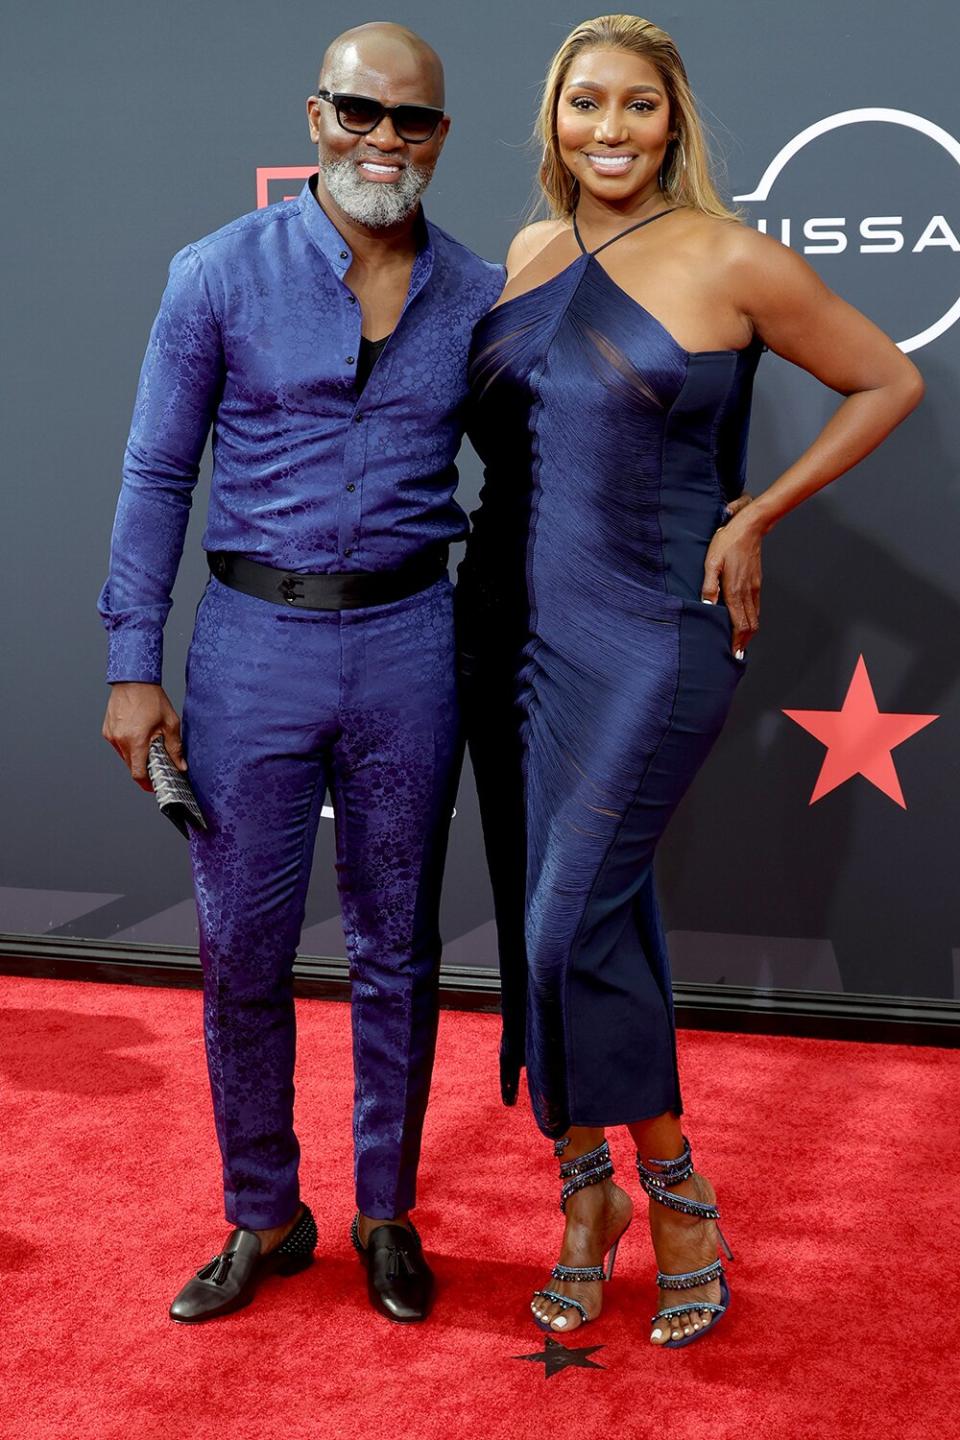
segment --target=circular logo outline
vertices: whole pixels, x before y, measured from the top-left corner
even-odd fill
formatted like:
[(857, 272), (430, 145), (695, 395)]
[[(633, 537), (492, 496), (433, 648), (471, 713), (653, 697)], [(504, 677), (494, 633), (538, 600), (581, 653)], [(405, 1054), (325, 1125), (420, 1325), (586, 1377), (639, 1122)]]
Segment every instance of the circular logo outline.
[[(836, 113), (811, 124), (786, 143), (766, 167), (755, 190), (732, 197), (736, 202), (766, 201), (775, 182), (790, 160), (812, 141), (835, 129), (858, 123), (892, 123), (917, 131), (942, 146), (960, 168), (960, 142), (946, 130), (923, 117), (903, 110), (881, 107), (865, 107)], [(919, 349), (945, 333), (960, 317), (960, 294), (957, 299), (940, 318), (924, 330), (905, 340), (896, 342), (904, 354)]]

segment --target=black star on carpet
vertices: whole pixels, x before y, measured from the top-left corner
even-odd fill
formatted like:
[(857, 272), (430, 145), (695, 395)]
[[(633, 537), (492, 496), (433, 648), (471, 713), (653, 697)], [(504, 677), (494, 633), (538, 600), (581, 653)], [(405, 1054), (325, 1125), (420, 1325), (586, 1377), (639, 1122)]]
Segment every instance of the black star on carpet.
[(567, 1347), (549, 1337), (545, 1341), (545, 1350), (534, 1354), (511, 1357), (520, 1360), (535, 1362), (542, 1361), (545, 1365), (545, 1378), (549, 1378), (564, 1369), (570, 1367), (603, 1369), (607, 1368), (590, 1360), (588, 1356), (604, 1347), (600, 1345), (584, 1347)]

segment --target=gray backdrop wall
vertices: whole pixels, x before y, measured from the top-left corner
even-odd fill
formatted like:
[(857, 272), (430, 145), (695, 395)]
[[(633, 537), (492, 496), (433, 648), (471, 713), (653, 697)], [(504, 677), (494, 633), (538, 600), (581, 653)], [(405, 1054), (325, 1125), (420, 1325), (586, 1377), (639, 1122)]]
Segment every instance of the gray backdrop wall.
[[(958, 738), (957, 383), (960, 378), (960, 98), (954, 73), (960, 22), (953, 0), (918, 0), (905, 26), (902, 5), (871, 0), (686, 0), (653, 14), (677, 39), (726, 169), (726, 192), (745, 197), (750, 222), (789, 236), (833, 286), (911, 348), (928, 384), (927, 400), (885, 448), (786, 522), (765, 546), (764, 625), (727, 731), (673, 823), (659, 866), (678, 980), (938, 998), (960, 995), (960, 937), (954, 892)], [(271, 202), (300, 187), (267, 172), (312, 162), (302, 109), (327, 39), (349, 24), (377, 16), (331, 4), (206, 0), (145, 6), (106, 0), (77, 7), (39, 1), (8, 17), (4, 49), (3, 132), (6, 139), (4, 447), (8, 517), (4, 532), (3, 862), (0, 929), (12, 933), (192, 945), (195, 927), (185, 847), (100, 738), (105, 641), (95, 613), (140, 357), (173, 252), (257, 204), (257, 177)], [(473, 5), (398, 2), (383, 11), (425, 33), (446, 58), (453, 129), (428, 205), (432, 217), (490, 258), (501, 258), (529, 199), (534, 157), (526, 142), (548, 56), (583, 12), (576, 5), (499, 0)], [(881, 712), (940, 716), (892, 752), (906, 807), (859, 774), (810, 805), (825, 747), (783, 710), (839, 711), (861, 653)], [(758, 491), (803, 449), (837, 403), (818, 383), (768, 354), (758, 376), (750, 486)], [(472, 778), (465, 774), (453, 829), (444, 914), (447, 963), (494, 964), (494, 942)], [(179, 707), (189, 626), (205, 574), (199, 543), (206, 497), (202, 481), (168, 628), (166, 687)], [(302, 953), (343, 955), (332, 871), (332, 821), (322, 825)], [(461, 497), (471, 507), (480, 481), (475, 458), (464, 450)], [(848, 733), (865, 767), (869, 740), (862, 719), (846, 718)], [(783, 148), (816, 122), (826, 122), (790, 155)]]

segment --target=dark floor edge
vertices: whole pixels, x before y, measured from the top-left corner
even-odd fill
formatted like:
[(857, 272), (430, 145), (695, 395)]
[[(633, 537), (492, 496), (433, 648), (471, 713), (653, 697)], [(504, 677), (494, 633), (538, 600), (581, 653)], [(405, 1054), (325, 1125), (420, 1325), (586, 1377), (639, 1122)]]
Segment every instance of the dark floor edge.
[[(676, 1018), (680, 1028), (956, 1047), (960, 1046), (960, 1002), (946, 999), (751, 988), (678, 982), (674, 987)], [(0, 974), (199, 989), (202, 979), (198, 955), (188, 948), (0, 934)], [(499, 980), (496, 972), (482, 967), (440, 966), (441, 1003), (445, 1008), (496, 1013), (499, 1008)], [(347, 1000), (351, 994), (347, 962), (341, 958), (299, 957), (295, 969), (295, 990), (299, 996)]]

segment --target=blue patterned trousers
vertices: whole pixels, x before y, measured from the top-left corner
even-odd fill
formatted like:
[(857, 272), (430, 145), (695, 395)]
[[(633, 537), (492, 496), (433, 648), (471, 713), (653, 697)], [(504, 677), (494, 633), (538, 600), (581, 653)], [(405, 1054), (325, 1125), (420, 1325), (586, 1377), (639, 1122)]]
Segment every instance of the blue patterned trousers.
[(338, 882), (351, 976), (355, 1087), (354, 1125), (357, 1204), (370, 1217), (387, 1218), (412, 1205), (436, 1040), (439, 889), (462, 751), (455, 679), (451, 586), (446, 578), (407, 600), (359, 610), (322, 612), (288, 609), (233, 590), (211, 578), (201, 600), (188, 659), (183, 728), (191, 782), (211, 828), (190, 836), (204, 978), (204, 1031), (229, 1223), (263, 1229), (287, 1222), (299, 1204), (299, 1147), (293, 1125), (295, 1036), (292, 969), (300, 938), (318, 821), (328, 791), (335, 811)]

